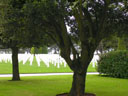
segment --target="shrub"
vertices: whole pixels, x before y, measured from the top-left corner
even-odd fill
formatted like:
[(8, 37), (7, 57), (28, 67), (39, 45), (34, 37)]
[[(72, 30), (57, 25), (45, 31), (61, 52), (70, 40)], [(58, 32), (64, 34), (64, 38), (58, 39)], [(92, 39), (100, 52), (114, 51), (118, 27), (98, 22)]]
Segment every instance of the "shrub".
[(30, 52), (32, 53), (30, 54), (35, 54), (35, 49), (36, 48), (32, 47)]
[(31, 50), (31, 54), (48, 54), (48, 50), (47, 46), (42, 46), (44, 47), (38, 47), (40, 48), (34, 47), (32, 47)]
[(102, 74), (102, 73), (113, 77), (122, 78), (128, 78), (128, 51), (112, 51), (114, 52), (107, 53), (100, 56), (100, 60), (98, 62), (97, 68), (98, 72)]
[(48, 54), (48, 47), (46, 46), (44, 46), (39, 49), (43, 52), (40, 53), (47, 54)]

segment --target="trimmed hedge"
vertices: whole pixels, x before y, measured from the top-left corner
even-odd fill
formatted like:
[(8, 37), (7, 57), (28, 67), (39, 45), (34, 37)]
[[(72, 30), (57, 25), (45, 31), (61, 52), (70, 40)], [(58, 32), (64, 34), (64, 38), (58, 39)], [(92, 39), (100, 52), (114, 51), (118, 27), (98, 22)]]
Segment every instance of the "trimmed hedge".
[(102, 73), (113, 77), (122, 78), (128, 78), (128, 51), (112, 51), (114, 52), (107, 53), (100, 56), (100, 60), (98, 62), (97, 68), (98, 72), (102, 74)]

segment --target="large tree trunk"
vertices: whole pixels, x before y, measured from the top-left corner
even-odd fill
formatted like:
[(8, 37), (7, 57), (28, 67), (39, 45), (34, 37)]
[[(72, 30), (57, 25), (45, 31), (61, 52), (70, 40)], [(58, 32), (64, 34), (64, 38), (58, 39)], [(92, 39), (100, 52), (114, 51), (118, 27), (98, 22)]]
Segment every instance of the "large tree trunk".
[(17, 47), (13, 47), (12, 50), (12, 65), (13, 69), (11, 70), (13, 70), (13, 74), (12, 81), (19, 81), (20, 80), (19, 71), (18, 58), (18, 48)]
[(85, 92), (85, 83), (86, 77), (86, 73), (80, 73), (74, 72), (73, 78), (72, 87), (70, 91), (69, 96), (84, 96)]

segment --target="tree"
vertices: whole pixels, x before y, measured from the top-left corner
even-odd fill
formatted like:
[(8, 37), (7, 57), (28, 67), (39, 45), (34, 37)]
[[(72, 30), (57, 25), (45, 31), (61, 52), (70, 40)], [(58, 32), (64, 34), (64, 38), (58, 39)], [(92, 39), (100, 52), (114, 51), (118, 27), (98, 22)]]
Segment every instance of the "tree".
[(31, 50), (31, 54), (34, 54), (35, 57), (35, 54), (47, 54), (48, 53), (47, 46), (42, 46), (44, 47), (38, 47), (40, 48), (34, 47), (32, 47)]
[[(74, 2), (68, 2), (65, 0), (57, 0), (59, 1), (53, 0), (41, 0), (43, 1), (33, 6), (37, 6), (33, 10), (37, 9), (36, 13), (35, 12), (34, 16), (36, 15), (36, 20), (37, 18), (41, 21), (38, 21), (40, 25), (44, 27), (44, 31), (53, 39), (60, 49), (60, 53), (62, 57), (66, 60), (67, 63), (74, 73), (73, 78), (72, 87), (69, 93), (69, 96), (84, 96), (85, 89), (85, 85), (87, 69), (93, 57), (94, 52), (102, 39), (108, 37), (112, 35), (116, 32), (125, 33), (127, 28), (128, 18), (126, 14), (126, 6), (121, 6), (120, 3), (124, 4), (123, 1), (119, 3), (118, 1), (104, 0), (77, 0)], [(79, 50), (74, 46), (76, 45), (80, 47), (80, 49)], [(71, 27), (70, 28), (70, 31), (68, 31), (67, 26)], [(123, 10), (119, 10), (121, 9), (118, 7), (122, 7)], [(37, 16), (41, 16), (40, 20)], [(73, 55), (73, 58), (70, 57), (70, 55)], [(31, 19), (33, 18), (28, 18)]]
[(117, 46), (118, 40), (116, 36), (112, 36), (108, 38), (106, 38), (102, 40), (101, 41), (98, 46), (96, 52), (97, 50), (97, 53), (98, 55), (106, 53), (110, 51), (118, 49), (117, 48)]
[(39, 53), (42, 54), (48, 54), (48, 47), (46, 46), (41, 47), (39, 49)]
[(112, 51), (115, 50), (113, 51), (118, 50), (127, 50), (128, 48), (128, 42), (127, 44), (128, 40), (127, 36), (111, 36), (111, 37), (103, 39), (100, 43), (98, 47), (97, 46), (97, 50), (96, 50), (99, 55), (106, 53), (110, 51)]
[(0, 38), (2, 42), (2, 45), (6, 48), (11, 48), (12, 50), (12, 59), (13, 75), (12, 80), (20, 80), (19, 72), (18, 59), (18, 52), (20, 44), (19, 45), (20, 40), (17, 39), (20, 38), (21, 38), (22, 33), (20, 33), (24, 30), (22, 30), (23, 26), (22, 27), (23, 21), (22, 19), (23, 15), (20, 9), (16, 8), (14, 8), (10, 5), (9, 4), (13, 3), (10, 1), (9, 3), (9, 0), (5, 0), (7, 1), (3, 3), (4, 7), (1, 12), (1, 16), (2, 20), (1, 25), (2, 25), (1, 36)]
[(19, 48), (29, 48), (33, 46), (40, 46), (38, 45), (42, 44), (42, 39), (44, 35), (42, 34), (43, 32), (40, 34), (38, 31), (38, 35), (36, 32), (34, 28), (30, 30), (29, 29), (26, 24), (27, 21), (24, 8), (23, 6), (24, 6), (26, 0), (7, 0), (7, 2), (3, 2), (5, 3), (2, 5), (6, 6), (2, 9), (1, 14), (1, 20), (2, 18), (1, 26), (0, 39), (2, 43), (2, 45), (6, 48), (11, 48), (12, 52), (12, 63), (13, 75), (12, 80), (20, 80), (19, 72), (18, 57), (18, 52)]
[(32, 47), (30, 51), (32, 55), (33, 53), (34, 55), (34, 57), (36, 53), (35, 52), (35, 47)]

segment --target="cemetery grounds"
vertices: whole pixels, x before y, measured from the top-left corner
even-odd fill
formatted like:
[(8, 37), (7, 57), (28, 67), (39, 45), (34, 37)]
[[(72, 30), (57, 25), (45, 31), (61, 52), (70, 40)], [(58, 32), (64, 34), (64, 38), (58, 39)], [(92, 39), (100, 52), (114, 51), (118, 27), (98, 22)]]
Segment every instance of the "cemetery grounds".
[[(68, 66), (63, 58), (57, 54), (38, 54), (34, 56), (35, 55), (29, 54), (19, 54), (18, 57), (19, 63), (19, 67), (20, 73), (65, 73), (65, 72), (67, 73), (72, 72)], [(12, 72), (12, 65), (11, 54), (0, 54), (0, 74), (11, 74)], [(95, 60), (93, 60), (90, 65), (88, 69), (88, 72), (96, 72), (96, 67), (95, 67), (96, 65), (94, 61)]]
[[(25, 77), (21, 77), (21, 81), (17, 81), (13, 82), (7, 81), (12, 79), (10, 78), (12, 77), (1, 77), (0, 80), (0, 96), (17, 96), (18, 93), (18, 96), (54, 96), (59, 93), (69, 92), (71, 85), (72, 79), (72, 75), (67, 75), (65, 76), (45, 76)], [(72, 72), (66, 64), (64, 60), (56, 55), (52, 56), (57, 58), (59, 59), (52, 58), (54, 59), (48, 59), (52, 57), (50, 57), (45, 55), (37, 55), (34, 57), (33, 55), (29, 54), (28, 53), (25, 57), (23, 54), (20, 54), (19, 57), (20, 73), (45, 73), (68, 72)], [(128, 96), (128, 79), (122, 79), (106, 77), (101, 76), (97, 75), (88, 75), (87, 77), (86, 88), (86, 92), (94, 93), (98, 96)], [(11, 73), (12, 69), (11, 59), (11, 55), (3, 54), (5, 55), (0, 56), (0, 74), (2, 74)], [(92, 62), (89, 67), (88, 73), (89, 72), (96, 72), (96, 67), (95, 63)], [(43, 59), (40, 58), (44, 57), (43, 58)]]

